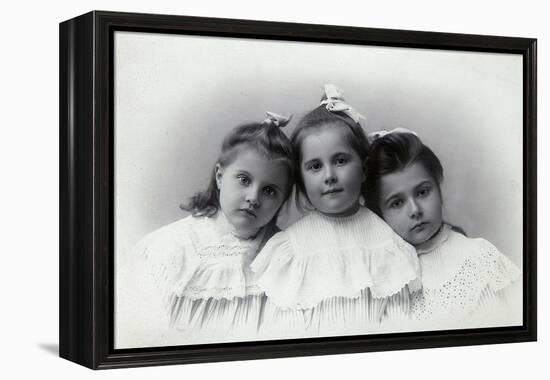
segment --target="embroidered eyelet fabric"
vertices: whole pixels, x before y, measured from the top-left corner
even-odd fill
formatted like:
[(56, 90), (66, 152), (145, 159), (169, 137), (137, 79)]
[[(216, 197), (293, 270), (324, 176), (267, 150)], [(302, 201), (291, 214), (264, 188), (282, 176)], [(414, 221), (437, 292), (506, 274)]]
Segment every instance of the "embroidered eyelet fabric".
[(434, 246), (419, 251), (419, 258), (422, 271), (423, 290), (411, 295), (411, 318), (420, 324), (432, 329), (449, 328), (482, 327), (493, 324), (497, 325), (506, 324), (505, 317), (510, 316), (512, 311), (508, 309), (507, 290), (518, 283), (521, 273), (517, 267), (493, 245), (484, 239), (472, 239), (451, 230), (449, 226), (445, 226)]

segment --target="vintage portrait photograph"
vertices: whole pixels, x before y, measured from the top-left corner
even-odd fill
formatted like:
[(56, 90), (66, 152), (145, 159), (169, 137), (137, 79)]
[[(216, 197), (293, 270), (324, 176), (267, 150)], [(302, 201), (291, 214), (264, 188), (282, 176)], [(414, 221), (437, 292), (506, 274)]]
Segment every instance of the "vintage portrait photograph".
[(114, 284), (114, 349), (123, 349), (363, 335), (456, 330), (519, 326), (523, 324), (523, 69), (521, 54), (327, 43), (129, 31), (115, 31), (113, 40)]

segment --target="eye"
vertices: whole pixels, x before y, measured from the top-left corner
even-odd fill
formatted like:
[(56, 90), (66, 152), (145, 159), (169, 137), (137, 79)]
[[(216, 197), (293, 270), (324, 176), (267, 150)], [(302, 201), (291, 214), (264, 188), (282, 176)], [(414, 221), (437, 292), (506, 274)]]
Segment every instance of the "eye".
[(389, 206), (392, 209), (397, 209), (403, 206), (404, 202), (402, 200), (398, 199), (391, 202)]
[(243, 174), (239, 174), (238, 176), (237, 174), (237, 178), (239, 182), (239, 183), (245, 186), (248, 186), (251, 182), (250, 178), (247, 176)]
[(322, 168), (322, 164), (318, 161), (311, 161), (313, 162), (308, 162), (306, 165), (306, 170), (313, 171), (317, 171), (321, 169)]
[(263, 189), (264, 194), (270, 197), (274, 197), (277, 193), (276, 189), (270, 186), (268, 186)]
[(339, 166), (347, 164), (349, 161), (349, 159), (347, 157), (343, 156), (339, 156), (335, 158), (334, 163)]
[(420, 189), (419, 189), (417, 193), (417, 196), (423, 198), (428, 196), (431, 192), (431, 188), (429, 187), (425, 187)]

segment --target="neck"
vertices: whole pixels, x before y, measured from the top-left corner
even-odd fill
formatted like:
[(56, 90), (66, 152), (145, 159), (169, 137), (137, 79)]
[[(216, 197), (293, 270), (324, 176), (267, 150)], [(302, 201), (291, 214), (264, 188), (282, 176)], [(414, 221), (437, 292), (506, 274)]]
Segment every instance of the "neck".
[(238, 229), (233, 227), (231, 231), (232, 235), (240, 239), (245, 239), (247, 240), (256, 238), (258, 234), (260, 231), (259, 229), (255, 230), (246, 230)]
[[(438, 229), (430, 238), (423, 242), (414, 246), (418, 254), (426, 253), (431, 251), (432, 250), (440, 244), (439, 242), (440, 238), (439, 236), (442, 232), (444, 224), (442, 222)], [(445, 236), (442, 235), (443, 240), (445, 240)]]
[(330, 217), (334, 217), (338, 218), (351, 216), (355, 214), (359, 211), (360, 206), (359, 202), (357, 202), (354, 204), (349, 208), (343, 211), (335, 213), (327, 213), (319, 211), (324, 215)]
[(222, 224), (224, 230), (230, 233), (234, 236), (240, 239), (255, 239), (261, 230), (262, 229), (252, 229), (240, 228), (234, 225), (229, 221), (224, 213), (220, 209), (219, 215), (219, 219)]

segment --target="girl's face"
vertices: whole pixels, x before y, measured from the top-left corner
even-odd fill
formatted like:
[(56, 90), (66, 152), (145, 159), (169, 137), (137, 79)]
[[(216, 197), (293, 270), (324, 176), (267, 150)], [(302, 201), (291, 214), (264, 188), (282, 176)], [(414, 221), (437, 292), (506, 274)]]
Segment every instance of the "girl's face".
[(302, 155), (300, 166), (300, 171), (308, 199), (317, 210), (326, 215), (333, 216), (345, 216), (354, 214), (359, 209), (359, 199), (361, 192), (361, 186), (365, 179), (362, 162), (358, 154), (350, 147), (345, 138), (343, 128), (329, 123), (304, 138), (301, 144)]
[(239, 150), (232, 162), (224, 167), (218, 164), (216, 168), (216, 181), (220, 193), (219, 197), (221, 209), (228, 220), (235, 228), (240, 237), (249, 237), (255, 235), (258, 231), (272, 220), (284, 201), (290, 185), (288, 167), (281, 161), (269, 160), (254, 149), (244, 147)]
[(380, 209), (384, 219), (398, 235), (411, 244), (416, 246), (430, 239), (439, 229), (442, 223), (442, 200), (438, 185), (429, 174), (421, 163), (416, 162), (399, 171), (382, 176), (380, 186)]

